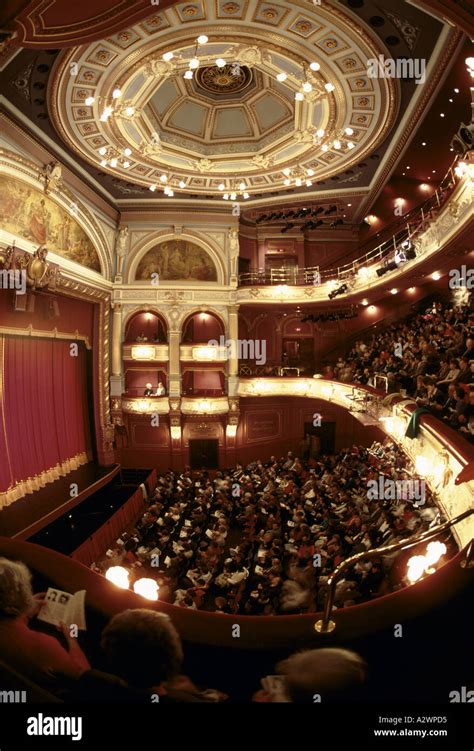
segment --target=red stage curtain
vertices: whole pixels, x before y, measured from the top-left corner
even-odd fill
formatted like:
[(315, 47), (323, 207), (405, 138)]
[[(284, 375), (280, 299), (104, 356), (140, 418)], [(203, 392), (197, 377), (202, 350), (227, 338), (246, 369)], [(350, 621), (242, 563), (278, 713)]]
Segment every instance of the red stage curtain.
[[(0, 336), (0, 365), (1, 369), (0, 392), (0, 507), (14, 501), (77, 468), (88, 461), (90, 456), (90, 441), (86, 386), (86, 353), (83, 343), (45, 338)], [(75, 357), (75, 345), (79, 351)]]

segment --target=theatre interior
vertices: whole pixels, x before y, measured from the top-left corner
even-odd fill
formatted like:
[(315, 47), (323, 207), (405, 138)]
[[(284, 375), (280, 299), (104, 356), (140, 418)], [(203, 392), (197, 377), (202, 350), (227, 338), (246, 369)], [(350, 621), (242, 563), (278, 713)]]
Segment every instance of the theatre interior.
[(9, 0), (0, 9), (0, 689), (4, 702), (24, 690), (28, 703), (290, 703), (428, 701), (443, 706), (474, 701), (472, 606), (474, 571), (474, 16), (468, 0), (150, 0), (85, 2)]

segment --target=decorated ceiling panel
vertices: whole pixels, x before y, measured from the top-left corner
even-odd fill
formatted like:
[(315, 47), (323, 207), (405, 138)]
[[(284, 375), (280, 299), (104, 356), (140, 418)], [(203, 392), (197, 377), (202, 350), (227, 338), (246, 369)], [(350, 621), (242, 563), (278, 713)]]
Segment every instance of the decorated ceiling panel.
[[(308, 184), (324, 179), (361, 161), (385, 139), (398, 114), (400, 82), (392, 79), (369, 79), (362, 61), (383, 53), (383, 48), (334, 1), (310, 7), (288, 2), (270, 3), (246, 2), (181, 2), (156, 14), (161, 24), (142, 23), (102, 41), (64, 53), (49, 91), (54, 124), (64, 140), (86, 160), (144, 186), (159, 185), (163, 174), (167, 185), (178, 191), (189, 189), (207, 194), (214, 184), (233, 191), (233, 180), (243, 181), (247, 191), (283, 189), (288, 183), (288, 172), (298, 171)], [(194, 56), (199, 62), (190, 76), (188, 63)], [(70, 76), (71, 60), (78, 64), (78, 76)], [(208, 41), (200, 45), (195, 40), (205, 32)], [(231, 179), (228, 154), (233, 153)], [(343, 137), (348, 128), (351, 137)], [(102, 117), (108, 107), (109, 117)]]

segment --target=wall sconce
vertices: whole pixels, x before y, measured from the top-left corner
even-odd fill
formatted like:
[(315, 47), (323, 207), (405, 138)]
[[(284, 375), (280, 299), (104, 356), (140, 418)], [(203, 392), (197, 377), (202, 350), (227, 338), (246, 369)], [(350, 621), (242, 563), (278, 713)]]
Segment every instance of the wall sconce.
[(181, 438), (181, 427), (179, 426), (171, 426), (170, 430), (171, 432), (171, 436), (172, 440), (180, 440)]
[(229, 438), (233, 438), (236, 436), (237, 430), (237, 425), (232, 424), (228, 424), (226, 427), (226, 436)]

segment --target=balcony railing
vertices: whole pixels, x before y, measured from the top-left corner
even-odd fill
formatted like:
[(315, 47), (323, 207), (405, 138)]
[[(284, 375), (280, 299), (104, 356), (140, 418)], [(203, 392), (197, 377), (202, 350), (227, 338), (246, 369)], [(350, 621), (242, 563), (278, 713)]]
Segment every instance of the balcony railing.
[(320, 277), (319, 266), (314, 266), (301, 269), (297, 267), (288, 267), (266, 270), (260, 269), (247, 272), (239, 275), (239, 282), (241, 286), (246, 285), (260, 286), (273, 285), (312, 285), (319, 284), (321, 280)]
[(453, 168), (457, 160), (455, 160), (436, 190), (422, 205), (405, 214), (396, 224), (387, 229), (388, 237), (381, 243), (356, 259), (346, 264), (320, 271), (319, 266), (303, 268), (285, 268), (265, 270), (261, 269), (254, 269), (239, 275), (239, 286), (289, 285), (294, 286), (306, 285), (315, 286), (334, 280), (342, 283), (352, 281), (356, 276), (359, 269), (365, 269), (385, 261), (389, 262), (389, 257), (407, 241), (411, 244), (421, 232), (427, 229), (429, 222), (437, 217), (441, 209), (447, 202), (457, 182)]

